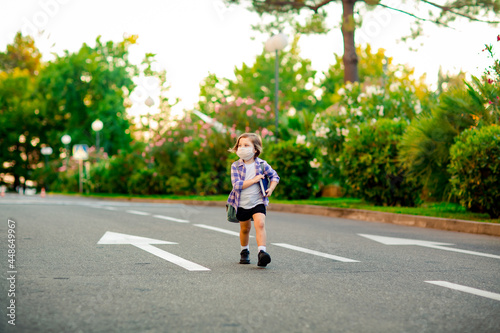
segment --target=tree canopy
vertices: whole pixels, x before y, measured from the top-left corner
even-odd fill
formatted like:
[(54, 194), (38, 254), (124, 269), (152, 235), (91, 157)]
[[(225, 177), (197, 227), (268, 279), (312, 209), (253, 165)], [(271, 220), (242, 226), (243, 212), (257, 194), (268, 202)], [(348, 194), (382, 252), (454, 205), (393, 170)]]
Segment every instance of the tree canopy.
[[(344, 46), (343, 60), (344, 70), (344, 82), (351, 82), (359, 81), (358, 62), (354, 39), (355, 29), (361, 26), (363, 13), (377, 7), (383, 7), (406, 15), (413, 20), (412, 37), (418, 36), (422, 31), (421, 22), (431, 22), (442, 27), (450, 27), (451, 23), (460, 18), (465, 20), (495, 24), (499, 24), (500, 0), (472, 0), (438, 1), (413, 0), (414, 5), (412, 10), (408, 10), (406, 6), (390, 5), (383, 3), (379, 0), (253, 0), (249, 1), (235, 0), (226, 0), (228, 4), (249, 3), (249, 9), (255, 11), (261, 15), (273, 15), (278, 19), (260, 28), (268, 30), (280, 30), (285, 25), (293, 27), (296, 31), (314, 33), (323, 33), (329, 30), (325, 23), (327, 19), (326, 7), (333, 3), (342, 4), (341, 28), (343, 36)], [(297, 19), (298, 15), (306, 11), (309, 16), (302, 25)], [(428, 14), (421, 15), (422, 11)], [(364, 9), (360, 10), (361, 5)]]

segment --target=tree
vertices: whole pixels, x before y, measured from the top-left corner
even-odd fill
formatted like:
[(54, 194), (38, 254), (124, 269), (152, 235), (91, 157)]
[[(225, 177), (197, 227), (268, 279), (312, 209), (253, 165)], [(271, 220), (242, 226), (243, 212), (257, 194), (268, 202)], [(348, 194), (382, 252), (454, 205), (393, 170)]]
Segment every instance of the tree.
[[(354, 82), (359, 81), (358, 66), (358, 56), (356, 52), (354, 40), (355, 30), (360, 23), (357, 19), (357, 3), (364, 3), (368, 9), (378, 6), (406, 14), (414, 20), (413, 36), (417, 36), (421, 31), (420, 23), (424, 21), (432, 22), (440, 26), (449, 26), (449, 23), (460, 17), (470, 21), (475, 21), (496, 24), (500, 21), (488, 19), (491, 13), (497, 15), (500, 11), (500, 0), (459, 0), (451, 1), (445, 4), (440, 4), (434, 1), (418, 0), (412, 1), (417, 5), (425, 5), (429, 12), (428, 17), (422, 17), (417, 13), (386, 5), (379, 0), (252, 0), (250, 8), (261, 15), (266, 14), (278, 15), (286, 14), (285, 21), (298, 30), (317, 33), (326, 31), (325, 24), (326, 13), (325, 8), (332, 3), (341, 3), (343, 10), (341, 24), (344, 44), (343, 63), (345, 72), (344, 77), (344, 82)], [(303, 10), (313, 14), (306, 21), (304, 25), (298, 24), (296, 18)], [(226, 0), (229, 4), (243, 2), (240, 0)], [(268, 27), (276, 27), (275, 21)]]
[[(280, 138), (286, 137), (286, 131), (290, 129), (302, 132), (309, 130), (317, 110), (318, 100), (315, 93), (316, 89), (314, 82), (316, 72), (312, 68), (310, 60), (300, 57), (300, 50), (298, 44), (301, 34), (297, 34), (292, 41), (290, 49), (279, 53), (280, 106)], [(275, 62), (275, 54), (264, 51), (256, 57), (255, 61), (251, 66), (245, 63), (234, 69), (235, 79), (233, 80), (219, 78), (211, 73), (200, 85), (200, 97), (199, 106), (202, 112), (213, 115), (215, 105), (233, 101), (239, 98), (250, 99), (258, 101), (267, 100), (274, 100)]]
[(27, 179), (40, 159), (40, 152), (37, 146), (40, 141), (39, 132), (40, 115), (37, 111), (38, 103), (33, 97), (35, 93), (35, 81), (41, 65), (40, 61), (41, 55), (30, 36), (23, 36), (18, 32), (12, 44), (8, 45), (5, 53), (0, 53), (0, 174), (14, 176), (14, 188), (21, 185), (21, 178)]
[(40, 106), (40, 113), (43, 118), (42, 126), (43, 142), (49, 144), (56, 149), (63, 149), (60, 139), (64, 134), (69, 134), (72, 138), (72, 142), (86, 144), (90, 146), (95, 145), (96, 135), (91, 129), (91, 123), (99, 118), (105, 125), (100, 133), (101, 145), (111, 156), (120, 149), (127, 149), (132, 139), (129, 130), (130, 125), (125, 108), (125, 99), (135, 86), (131, 78), (137, 74), (137, 68), (128, 62), (128, 47), (136, 42), (137, 36), (131, 36), (118, 43), (110, 41), (103, 43), (98, 36), (94, 47), (85, 44), (75, 53), (68, 52), (47, 64), (39, 76), (37, 87), (37, 98), (42, 102)]

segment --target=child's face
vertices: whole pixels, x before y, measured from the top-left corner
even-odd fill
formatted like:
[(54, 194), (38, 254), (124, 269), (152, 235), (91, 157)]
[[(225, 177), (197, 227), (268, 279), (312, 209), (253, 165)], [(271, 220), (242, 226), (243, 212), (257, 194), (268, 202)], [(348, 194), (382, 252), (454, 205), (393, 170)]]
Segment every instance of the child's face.
[(254, 146), (252, 142), (249, 138), (240, 138), (238, 145), (238, 148), (245, 148), (250, 147), (255, 150)]

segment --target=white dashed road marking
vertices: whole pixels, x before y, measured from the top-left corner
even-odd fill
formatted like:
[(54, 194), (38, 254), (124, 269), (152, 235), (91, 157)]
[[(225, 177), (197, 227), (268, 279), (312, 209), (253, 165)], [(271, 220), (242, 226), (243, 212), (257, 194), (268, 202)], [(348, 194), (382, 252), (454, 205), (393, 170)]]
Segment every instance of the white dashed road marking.
[(359, 261), (351, 259), (333, 255), (325, 253), (296, 246), (284, 243), (271, 243), (274, 245), (294, 250), (301, 252), (310, 254), (342, 262), (359, 262)]
[(467, 293), (492, 299), (498, 301), (500, 301), (500, 294), (495, 293), (481, 290), (479, 289), (469, 287), (456, 284), (445, 281), (426, 281), (424, 282), (447, 288), (460, 291)]
[(175, 218), (167, 216), (159, 215), (153, 215), (154, 218), (162, 219), (176, 222), (183, 223), (189, 223), (189, 221), (187, 220)]

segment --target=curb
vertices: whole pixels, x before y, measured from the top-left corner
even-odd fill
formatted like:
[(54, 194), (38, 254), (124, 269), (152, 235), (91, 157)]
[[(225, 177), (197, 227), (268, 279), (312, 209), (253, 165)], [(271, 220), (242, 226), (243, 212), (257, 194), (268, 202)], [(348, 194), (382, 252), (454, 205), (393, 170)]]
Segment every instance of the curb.
[[(372, 222), (376, 222), (393, 224), (442, 230), (494, 236), (500, 237), (500, 224), (495, 223), (479, 222), (463, 220), (411, 215), (372, 211), (366, 210), (352, 209), (307, 205), (285, 204), (270, 204), (267, 209), (271, 211), (313, 215), (341, 218)], [(117, 198), (99, 198), (99, 200), (139, 202), (164, 203), (172, 203), (201, 206), (221, 207), (225, 207), (226, 202), (216, 201), (182, 200), (154, 199), (149, 199), (131, 198), (127, 199)]]

